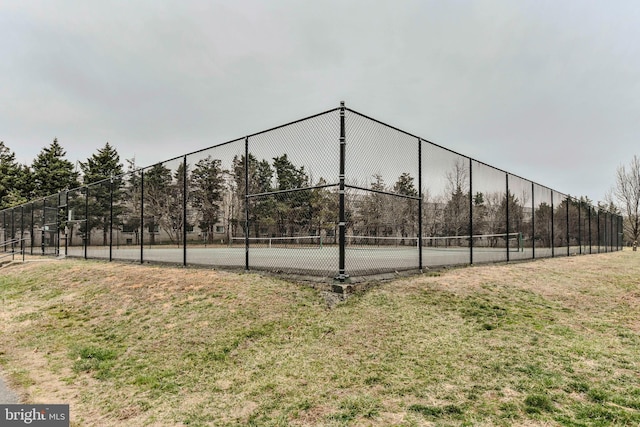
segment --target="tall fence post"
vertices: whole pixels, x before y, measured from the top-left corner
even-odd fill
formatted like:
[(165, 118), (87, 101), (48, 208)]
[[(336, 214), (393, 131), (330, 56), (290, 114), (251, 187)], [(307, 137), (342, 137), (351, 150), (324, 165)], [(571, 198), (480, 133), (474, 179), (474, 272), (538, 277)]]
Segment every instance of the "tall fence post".
[(604, 222), (603, 227), (604, 225), (603, 231), (603, 235), (604, 251), (605, 253), (609, 252), (609, 248), (608, 223), (608, 214), (605, 210), (604, 215), (603, 223)]
[(551, 253), (552, 257), (555, 257), (555, 214), (554, 197), (554, 193), (552, 189), (551, 191)]
[(587, 217), (589, 220), (589, 254), (593, 254), (593, 231), (591, 228), (591, 222), (594, 220), (590, 217), (593, 212), (593, 206), (590, 205), (586, 208), (590, 209), (587, 212)]
[(531, 186), (531, 193), (532, 197), (531, 204), (531, 235), (532, 255), (532, 259), (536, 258), (535, 250), (536, 246), (535, 238), (536, 234), (535, 223), (535, 185), (532, 181)]
[(113, 191), (114, 179), (112, 174), (109, 181), (110, 185), (110, 212), (109, 235), (109, 261), (111, 262), (113, 259), (113, 203), (114, 189)]
[(88, 245), (90, 237), (89, 218), (89, 188), (88, 184), (85, 188), (85, 218), (84, 249), (84, 259), (88, 259)]
[(182, 212), (183, 250), (183, 266), (186, 267), (187, 265), (187, 205), (188, 193), (187, 195), (188, 188), (187, 181), (188, 177), (187, 168), (187, 156), (185, 155), (183, 159), (183, 199)]
[(244, 172), (245, 190), (245, 204), (244, 202), (245, 211), (245, 270), (248, 271), (250, 266), (250, 262), (249, 253), (250, 249), (249, 230), (250, 223), (249, 198), (249, 138), (247, 135), (245, 138), (245, 168)]
[(610, 239), (609, 235), (608, 216), (608, 212), (604, 211), (604, 241), (605, 253), (609, 252), (609, 243)]
[(340, 145), (340, 158), (339, 181), (339, 273), (336, 279), (343, 283), (348, 277), (346, 273), (346, 256), (345, 252), (346, 242), (346, 228), (345, 205), (345, 166), (346, 144), (345, 117), (345, 105), (344, 101), (341, 101), (340, 106), (340, 135), (339, 139)]
[[(58, 202), (55, 210), (56, 224), (56, 233), (57, 237), (56, 252), (56, 256), (60, 256), (61, 238), (61, 229), (60, 212), (62, 207), (62, 197), (63, 191), (58, 192), (57, 198)], [(65, 244), (66, 246), (66, 239)]]
[(509, 180), (509, 174), (505, 172), (506, 188), (506, 258), (508, 263), (510, 260), (510, 246), (509, 242), (510, 224), (510, 214), (509, 203), (510, 199)]
[(582, 245), (582, 231), (583, 233), (582, 226), (582, 221), (581, 217), (582, 211), (582, 202), (581, 198), (578, 202), (578, 236), (579, 254), (581, 255), (583, 254)]
[(611, 217), (612, 237), (612, 251), (614, 251), (614, 244), (615, 246), (617, 251), (617, 227), (614, 227), (615, 221), (615, 216), (612, 212)]
[(144, 200), (144, 170), (142, 168), (140, 178), (140, 264), (143, 264), (144, 260)]
[(11, 208), (11, 233), (10, 237), (11, 245), (11, 251), (15, 253), (15, 240), (14, 242), (15, 236), (15, 209)]
[(610, 231), (609, 240), (609, 252), (613, 251), (614, 238), (613, 219), (613, 214), (609, 212), (608, 214), (609, 220), (609, 227)]
[(623, 249), (624, 241), (624, 237), (623, 218), (619, 214), (618, 219), (618, 232), (620, 237), (619, 240), (619, 247), (618, 251)]
[(601, 236), (600, 217), (600, 210), (598, 207), (597, 216), (597, 235), (598, 249), (598, 253), (602, 252), (601, 251), (600, 246), (601, 240)]
[(624, 220), (622, 216), (618, 216), (618, 221), (619, 225), (618, 226), (620, 237), (620, 241), (619, 250), (623, 250), (624, 242)]
[(46, 225), (46, 198), (43, 198), (42, 201), (41, 223), (40, 232), (40, 249), (41, 255), (45, 255), (45, 249), (46, 251), (45, 245)]
[(571, 200), (567, 195), (565, 205), (566, 203), (566, 229), (567, 251), (567, 256), (570, 256), (570, 227), (569, 229), (570, 223), (569, 206), (571, 202)]
[(605, 210), (603, 213), (603, 231), (602, 229), (603, 237), (603, 241), (604, 251), (606, 254), (609, 250), (608, 245), (609, 240), (608, 231), (609, 233), (608, 226), (608, 214)]
[(470, 265), (473, 265), (474, 261), (474, 241), (473, 237), (474, 233), (473, 212), (473, 160), (469, 157), (469, 251)]
[(20, 234), (20, 240), (21, 250), (23, 257), (23, 262), (24, 260), (24, 249), (25, 251), (23, 239), (24, 237), (24, 205), (20, 206), (21, 211), (21, 215)]
[(46, 198), (43, 198), (42, 220), (41, 233), (41, 251), (42, 255), (45, 255), (45, 243), (46, 221)]
[[(69, 233), (68, 222), (66, 222), (65, 225), (65, 234), (64, 232), (65, 238), (65, 257), (68, 255), (69, 251)], [(68, 221), (69, 217), (69, 196), (68, 191), (69, 190), (65, 191), (65, 203), (64, 201), (65, 209), (65, 217)]]
[(30, 241), (31, 239), (30, 246), (30, 255), (33, 255), (33, 249), (35, 241), (34, 236), (34, 226), (35, 212), (34, 214), (35, 206), (33, 201), (31, 204), (30, 202), (31, 208), (31, 215), (30, 236)]
[(422, 181), (422, 142), (421, 138), (418, 138), (418, 192), (419, 196), (418, 215), (418, 245), (419, 265), (419, 269), (421, 273), (423, 269), (423, 204)]

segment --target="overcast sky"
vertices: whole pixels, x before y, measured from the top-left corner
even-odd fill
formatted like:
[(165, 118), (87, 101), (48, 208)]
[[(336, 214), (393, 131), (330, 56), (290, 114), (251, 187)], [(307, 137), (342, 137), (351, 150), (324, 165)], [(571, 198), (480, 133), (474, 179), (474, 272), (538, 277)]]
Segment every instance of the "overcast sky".
[(0, 5), (0, 137), (22, 163), (28, 163), (57, 136), (70, 161), (84, 160), (109, 141), (124, 159), (134, 158), (141, 167), (339, 106), (341, 99), (354, 109), (456, 151), (566, 193), (602, 200), (613, 183), (616, 168), (640, 152), (640, 1), (397, 1), (297, 1), (66, 1), (4, 0)]

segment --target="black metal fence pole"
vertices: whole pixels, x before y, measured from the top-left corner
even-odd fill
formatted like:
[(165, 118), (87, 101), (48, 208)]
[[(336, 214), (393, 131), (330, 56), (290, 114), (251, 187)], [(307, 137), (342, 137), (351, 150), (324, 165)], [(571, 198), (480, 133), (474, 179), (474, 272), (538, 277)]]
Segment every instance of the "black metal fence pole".
[(114, 179), (112, 175), (110, 178), (110, 213), (109, 236), (109, 261), (111, 262), (113, 259), (113, 205), (114, 199), (113, 201), (114, 191), (113, 192)]
[(613, 218), (614, 220), (614, 214), (610, 212), (609, 214), (610, 230), (611, 230), (610, 235), (610, 252), (613, 252), (614, 248), (614, 244), (616, 240), (615, 234), (616, 230), (614, 228), (614, 223)]
[(602, 229), (603, 236), (603, 240), (604, 252), (607, 253), (608, 251), (608, 238), (609, 240), (608, 234), (607, 217), (608, 213), (605, 211), (603, 214), (603, 231)]
[(607, 252), (611, 252), (611, 245), (613, 244), (613, 240), (611, 236), (611, 234), (613, 230), (611, 230), (611, 213), (607, 212), (605, 218), (605, 222), (604, 226), (607, 231), (605, 234), (607, 237)]
[(418, 244), (419, 266), (419, 270), (422, 271), (423, 269), (423, 204), (422, 181), (422, 140), (418, 137), (418, 192), (419, 196), (418, 213)]
[(619, 216), (617, 215), (615, 216), (616, 230), (616, 251), (619, 251), (620, 249), (620, 244), (621, 240), (619, 224)]
[(604, 212), (604, 235), (605, 241), (604, 239), (605, 247), (605, 253), (610, 251), (609, 250), (610, 242), (610, 237), (609, 233), (610, 233), (609, 227), (608, 212)]
[(555, 257), (555, 214), (554, 197), (554, 193), (552, 189), (551, 191), (551, 249), (552, 257)]
[(608, 214), (609, 220), (610, 235), (609, 238), (609, 252), (613, 252), (614, 238), (613, 219), (613, 214), (609, 212)]
[(586, 207), (590, 210), (587, 211), (587, 217), (589, 221), (589, 253), (592, 254), (593, 252), (593, 231), (591, 228), (591, 222), (594, 220), (590, 217), (593, 212), (593, 206), (590, 205)]
[(606, 254), (609, 250), (608, 246), (609, 242), (608, 232), (607, 217), (608, 214), (605, 210), (604, 214), (603, 223), (603, 241), (604, 251)]
[[(69, 244), (69, 230), (68, 226), (69, 222), (65, 222), (65, 258), (69, 252), (68, 250)], [(67, 221), (69, 220), (69, 200), (68, 189), (65, 193), (65, 217)]]
[(11, 208), (11, 234), (10, 238), (11, 244), (11, 251), (15, 253), (15, 240), (14, 242), (15, 236), (15, 209)]
[(56, 256), (60, 256), (61, 238), (61, 226), (62, 224), (60, 220), (60, 213), (63, 206), (62, 197), (63, 192), (59, 192), (57, 196), (57, 205), (55, 210), (56, 226), (56, 234), (57, 238), (56, 247)]
[(510, 201), (509, 178), (509, 174), (505, 172), (506, 192), (506, 258), (508, 263), (510, 260), (510, 246), (509, 242), (510, 224), (510, 208), (509, 210)]
[(583, 254), (582, 245), (582, 231), (583, 233), (582, 226), (581, 214), (582, 208), (582, 200), (578, 200), (578, 236), (579, 254), (581, 255)]
[(245, 211), (245, 270), (249, 271), (250, 265), (250, 251), (249, 228), (250, 224), (249, 191), (249, 139), (248, 135), (245, 139), (245, 168), (244, 172), (245, 190), (245, 204), (244, 202)]
[(567, 256), (570, 256), (570, 231), (569, 227), (570, 223), (569, 206), (572, 200), (568, 197), (566, 197), (566, 203), (565, 201), (566, 207), (565, 209), (566, 213), (566, 229), (567, 251)]
[(24, 205), (20, 205), (21, 214), (20, 233), (20, 248), (23, 255), (23, 260), (24, 258), (24, 244), (23, 240), (24, 236)]
[(90, 226), (89, 215), (89, 186), (85, 186), (85, 218), (84, 249), (84, 259), (88, 259), (88, 245), (90, 237), (90, 231), (89, 224)]
[(187, 156), (185, 155), (183, 159), (183, 200), (182, 213), (183, 245), (183, 266), (186, 267), (187, 265), (187, 203), (188, 197), (187, 193), (188, 189), (187, 181), (188, 177), (187, 170)]
[(612, 251), (617, 251), (618, 241), (617, 215), (613, 213), (611, 214), (612, 232)]
[(619, 239), (619, 250), (623, 249), (624, 241), (624, 237), (623, 218), (619, 214), (618, 219), (618, 230), (620, 238)]
[(469, 157), (469, 250), (470, 264), (473, 265), (474, 261), (473, 254), (474, 256), (474, 241), (473, 236), (474, 232), (473, 215), (473, 160)]
[(535, 250), (536, 246), (536, 240), (535, 235), (536, 237), (535, 218), (535, 185), (532, 181), (531, 186), (531, 193), (532, 197), (531, 206), (531, 233), (532, 255), (532, 259), (536, 258)]
[(46, 221), (46, 198), (43, 198), (42, 220), (41, 233), (41, 250), (43, 256), (45, 253), (45, 243)]
[(616, 237), (615, 238), (614, 221), (613, 223), (614, 214), (610, 212), (609, 214), (610, 232), (610, 252), (613, 252), (614, 248), (614, 244)]
[(11, 240), (11, 246), (12, 260), (16, 259), (15, 258), (15, 217), (15, 210), (13, 207), (11, 210), (11, 237), (10, 242)]
[(601, 251), (601, 247), (600, 249), (601, 243), (601, 235), (600, 216), (600, 210), (598, 207), (597, 218), (597, 233), (598, 249), (598, 253), (602, 252)]
[(620, 216), (618, 217), (619, 225), (620, 241), (619, 250), (623, 250), (624, 242), (624, 220), (622, 216)]
[(31, 208), (31, 215), (30, 236), (30, 241), (31, 239), (30, 246), (30, 254), (33, 255), (33, 249), (35, 241), (34, 236), (34, 223), (35, 215), (34, 213), (35, 209), (35, 205), (33, 201), (31, 204), (30, 202)]
[(340, 106), (340, 135), (339, 139), (340, 145), (340, 158), (339, 181), (339, 273), (337, 277), (339, 281), (343, 282), (349, 277), (346, 273), (346, 256), (345, 252), (346, 244), (346, 228), (345, 205), (345, 166), (346, 144), (345, 117), (345, 105), (344, 101), (341, 101)]
[(610, 232), (611, 234), (610, 225), (610, 217), (608, 212), (605, 212), (605, 252), (610, 252), (611, 239)]
[(145, 227), (144, 220), (144, 170), (141, 170), (140, 181), (140, 264), (143, 264), (144, 260), (144, 225)]
[(614, 233), (612, 236), (612, 251), (614, 250), (613, 248), (615, 247), (615, 251), (617, 251), (618, 232), (616, 224), (617, 219), (616, 215), (612, 213), (611, 215), (612, 227), (612, 232)]

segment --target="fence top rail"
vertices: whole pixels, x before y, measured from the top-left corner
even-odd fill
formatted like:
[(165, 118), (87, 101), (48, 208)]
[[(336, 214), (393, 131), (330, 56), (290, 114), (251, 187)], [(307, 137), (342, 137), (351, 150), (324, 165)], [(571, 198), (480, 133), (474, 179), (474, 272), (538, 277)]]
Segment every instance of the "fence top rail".
[(273, 131), (282, 128), (295, 124), (308, 120), (339, 110), (341, 108), (334, 108), (309, 116), (300, 119), (281, 125), (268, 129), (262, 131), (247, 135), (247, 138), (255, 137), (261, 134)]
[(358, 115), (362, 117), (414, 138), (427, 143), (431, 145), (449, 152), (455, 155), (460, 156), (485, 166), (492, 168), (509, 175), (529, 182), (552, 191), (563, 194), (547, 186), (543, 185), (531, 180), (510, 172), (473, 158), (433, 142), (427, 139), (413, 134), (398, 128), (382, 121), (366, 115), (350, 108), (346, 108), (346, 110)]

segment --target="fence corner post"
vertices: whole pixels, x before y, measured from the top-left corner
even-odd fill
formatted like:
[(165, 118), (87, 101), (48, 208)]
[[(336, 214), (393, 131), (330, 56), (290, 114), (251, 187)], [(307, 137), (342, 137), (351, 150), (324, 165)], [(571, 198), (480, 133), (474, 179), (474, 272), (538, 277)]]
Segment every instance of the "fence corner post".
[(349, 277), (346, 273), (345, 259), (346, 257), (345, 251), (346, 243), (346, 227), (345, 204), (345, 166), (346, 144), (345, 119), (345, 102), (341, 100), (340, 107), (340, 135), (339, 139), (340, 147), (340, 159), (339, 182), (339, 267), (339, 273), (334, 279), (344, 283)]

